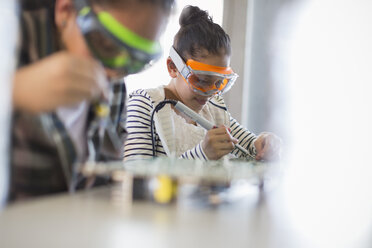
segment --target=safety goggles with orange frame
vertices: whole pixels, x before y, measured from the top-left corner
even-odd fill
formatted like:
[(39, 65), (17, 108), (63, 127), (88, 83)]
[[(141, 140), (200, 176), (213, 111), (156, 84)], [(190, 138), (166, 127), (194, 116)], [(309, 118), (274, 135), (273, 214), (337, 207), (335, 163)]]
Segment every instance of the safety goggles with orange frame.
[(223, 67), (210, 65), (206, 64), (190, 59), (185, 63), (181, 56), (177, 52), (173, 46), (172, 46), (170, 50), (170, 57), (183, 78), (193, 91), (198, 94), (204, 96), (210, 96), (216, 94), (221, 94), (225, 93), (232, 87), (236, 80), (238, 76), (230, 67)]

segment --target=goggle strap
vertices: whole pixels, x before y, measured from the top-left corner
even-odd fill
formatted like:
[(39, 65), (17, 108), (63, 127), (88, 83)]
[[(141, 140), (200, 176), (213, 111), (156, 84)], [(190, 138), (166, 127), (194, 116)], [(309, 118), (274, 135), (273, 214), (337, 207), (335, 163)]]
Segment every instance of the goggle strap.
[(184, 78), (187, 78), (188, 74), (189, 76), (190, 71), (186, 64), (184, 62), (180, 55), (177, 52), (174, 48), (175, 47), (171, 46), (169, 55), (175, 65), (177, 69), (181, 74)]

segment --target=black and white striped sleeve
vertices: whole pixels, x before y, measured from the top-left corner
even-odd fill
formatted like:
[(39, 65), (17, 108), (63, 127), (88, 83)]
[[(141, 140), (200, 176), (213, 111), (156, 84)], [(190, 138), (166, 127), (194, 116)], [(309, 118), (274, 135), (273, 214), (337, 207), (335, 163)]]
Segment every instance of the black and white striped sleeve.
[[(254, 156), (256, 155), (256, 151), (254, 146), (254, 142), (256, 139), (256, 135), (251, 132), (241, 125), (233, 118), (230, 115), (230, 125), (231, 135), (235, 138), (239, 140), (238, 144), (247, 149), (250, 154), (250, 155)], [(240, 157), (243, 155), (241, 151), (235, 148), (232, 152), (235, 156)]]
[(203, 150), (200, 141), (200, 143), (193, 148), (183, 153), (180, 157), (184, 159), (199, 159), (204, 161), (208, 161), (208, 159)]
[(148, 93), (144, 90), (138, 90), (129, 95), (127, 111), (127, 118), (126, 127), (128, 134), (125, 144), (124, 149), (124, 161), (128, 160), (137, 159), (141, 159), (152, 158), (152, 149), (151, 130), (150, 123), (151, 119), (151, 115), (153, 108), (153, 104), (151, 99)]

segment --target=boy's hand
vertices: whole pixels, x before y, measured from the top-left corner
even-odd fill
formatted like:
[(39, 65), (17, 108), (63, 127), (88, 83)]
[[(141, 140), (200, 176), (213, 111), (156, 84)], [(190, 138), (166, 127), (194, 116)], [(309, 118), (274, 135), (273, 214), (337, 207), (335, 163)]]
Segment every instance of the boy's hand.
[(238, 143), (238, 140), (230, 135), (228, 128), (224, 126), (219, 126), (221, 127), (211, 129), (208, 131), (203, 141), (202, 142), (202, 147), (204, 152), (210, 161), (211, 160), (217, 160), (229, 153), (234, 149), (234, 144)]
[(13, 94), (13, 103), (16, 108), (36, 113), (47, 111), (51, 111), (61, 106), (70, 106), (78, 103), (84, 100), (92, 100), (100, 97), (105, 96), (108, 84), (102, 67), (97, 62), (92, 59), (74, 56), (67, 52), (58, 52), (35, 63), (24, 67), (16, 71), (14, 79)]
[(267, 132), (262, 132), (257, 138), (254, 143), (257, 153), (255, 160), (267, 160), (269, 161), (278, 160), (280, 157), (282, 143), (281, 139), (277, 136), (271, 133)]

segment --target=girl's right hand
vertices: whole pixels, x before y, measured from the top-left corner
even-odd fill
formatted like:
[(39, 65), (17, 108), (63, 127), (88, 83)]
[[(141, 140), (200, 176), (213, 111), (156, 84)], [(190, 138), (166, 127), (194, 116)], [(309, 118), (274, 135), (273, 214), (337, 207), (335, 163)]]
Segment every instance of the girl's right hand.
[(232, 137), (227, 127), (226, 127), (222, 125), (217, 128), (210, 129), (207, 133), (202, 142), (202, 147), (204, 152), (210, 161), (211, 160), (217, 160), (221, 158), (225, 155), (229, 153), (233, 150), (235, 146), (234, 145), (239, 142), (236, 138)]
[(70, 106), (78, 103), (84, 100), (92, 100), (104, 96), (108, 87), (108, 83), (102, 67), (95, 61), (89, 58), (78, 57), (66, 52), (58, 52), (35, 63), (21, 68), (16, 71), (14, 79), (13, 92), (13, 103), (15, 108), (36, 113), (47, 111), (52, 111), (61, 106)]

